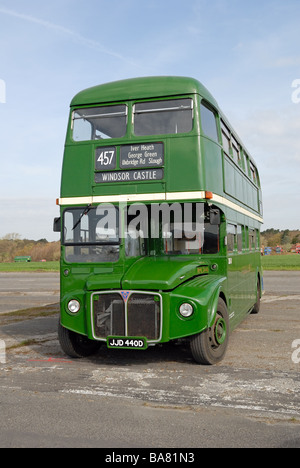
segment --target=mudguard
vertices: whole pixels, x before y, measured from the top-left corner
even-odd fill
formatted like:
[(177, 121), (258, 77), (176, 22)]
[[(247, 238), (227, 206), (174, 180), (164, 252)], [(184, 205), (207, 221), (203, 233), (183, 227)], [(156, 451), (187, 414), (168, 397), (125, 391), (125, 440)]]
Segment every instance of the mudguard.
[[(197, 277), (181, 285), (171, 293), (170, 304), (170, 321), (169, 325), (170, 339), (193, 335), (199, 333), (212, 325), (215, 319), (219, 297), (221, 293), (226, 298), (226, 277), (219, 275), (206, 275)], [(190, 318), (185, 319), (179, 315), (179, 307), (183, 302), (188, 302), (192, 304), (195, 312)]]

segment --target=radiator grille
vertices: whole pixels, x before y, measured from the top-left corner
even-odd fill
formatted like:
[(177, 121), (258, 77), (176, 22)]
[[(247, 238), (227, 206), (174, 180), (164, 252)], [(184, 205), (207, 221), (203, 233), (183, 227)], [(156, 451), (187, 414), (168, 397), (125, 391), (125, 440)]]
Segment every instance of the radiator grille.
[(124, 292), (112, 292), (108, 293), (95, 293), (93, 296), (93, 315), (94, 333), (96, 338), (105, 339), (109, 336), (138, 336), (147, 338), (149, 340), (159, 340), (160, 336), (161, 322), (160, 297), (155, 294), (144, 294), (132, 292), (124, 294)]
[(128, 335), (135, 336), (143, 336), (155, 340), (159, 338), (160, 324), (160, 303), (155, 300), (155, 296), (151, 295), (137, 294), (132, 294), (129, 299), (127, 304), (128, 324)]
[(95, 335), (99, 338), (105, 338), (110, 335), (123, 336), (125, 333), (125, 311), (124, 302), (119, 294), (104, 294), (98, 296), (98, 300), (94, 300), (94, 325)]

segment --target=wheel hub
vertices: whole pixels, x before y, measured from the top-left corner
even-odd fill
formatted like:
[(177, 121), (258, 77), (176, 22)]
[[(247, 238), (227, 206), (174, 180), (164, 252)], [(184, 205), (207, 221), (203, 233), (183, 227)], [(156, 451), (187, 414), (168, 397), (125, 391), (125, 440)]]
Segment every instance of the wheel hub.
[(216, 341), (218, 345), (220, 345), (225, 341), (226, 335), (226, 323), (222, 316), (217, 321), (214, 328), (214, 336)]

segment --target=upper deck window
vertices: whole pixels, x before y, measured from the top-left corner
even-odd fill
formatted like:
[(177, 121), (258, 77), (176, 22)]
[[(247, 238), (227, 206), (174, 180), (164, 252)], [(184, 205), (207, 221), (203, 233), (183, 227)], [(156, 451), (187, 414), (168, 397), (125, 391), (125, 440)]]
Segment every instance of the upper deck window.
[(259, 186), (259, 181), (257, 169), (251, 161), (250, 162), (250, 173), (251, 179), (255, 184)]
[(210, 138), (218, 142), (218, 134), (215, 115), (212, 110), (211, 110), (205, 105), (201, 103), (201, 115), (202, 129), (204, 134)]
[(226, 125), (224, 124), (222, 120), (221, 121), (221, 126), (222, 138), (223, 148), (225, 152), (229, 155), (230, 153), (230, 146), (231, 148), (230, 139), (231, 139), (230, 132)]
[(76, 141), (95, 140), (117, 138), (123, 137), (126, 133), (127, 123), (127, 105), (118, 105), (116, 106), (112, 106), (78, 109), (73, 112), (73, 120), (72, 125), (73, 131), (73, 140)]
[(235, 162), (241, 166), (241, 162), (240, 147), (238, 143), (234, 137), (232, 135), (231, 139), (232, 145), (232, 155)]
[(187, 133), (191, 131), (193, 127), (193, 103), (192, 99), (178, 99), (162, 101), (137, 103), (134, 107), (134, 133), (138, 136), (153, 135), (172, 134)]

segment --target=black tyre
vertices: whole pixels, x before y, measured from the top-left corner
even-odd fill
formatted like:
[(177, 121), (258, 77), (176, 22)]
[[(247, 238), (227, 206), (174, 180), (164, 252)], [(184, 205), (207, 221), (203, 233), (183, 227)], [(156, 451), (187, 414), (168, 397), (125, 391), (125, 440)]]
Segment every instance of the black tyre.
[(257, 285), (257, 300), (251, 312), (251, 314), (255, 314), (259, 313), (260, 309), (261, 292), (260, 281), (258, 278)]
[(220, 298), (219, 298), (216, 316), (214, 323), (211, 327), (196, 335), (191, 338), (190, 344), (192, 355), (197, 363), (205, 365), (212, 365), (221, 361), (224, 357), (227, 349), (229, 336), (229, 318), (227, 308), (225, 302)]
[(88, 339), (86, 336), (78, 334), (69, 330), (65, 328), (59, 323), (58, 328), (58, 337), (60, 345), (63, 351), (69, 356), (75, 358), (79, 358), (86, 357), (90, 356), (94, 354), (100, 349), (101, 343), (93, 340)]

